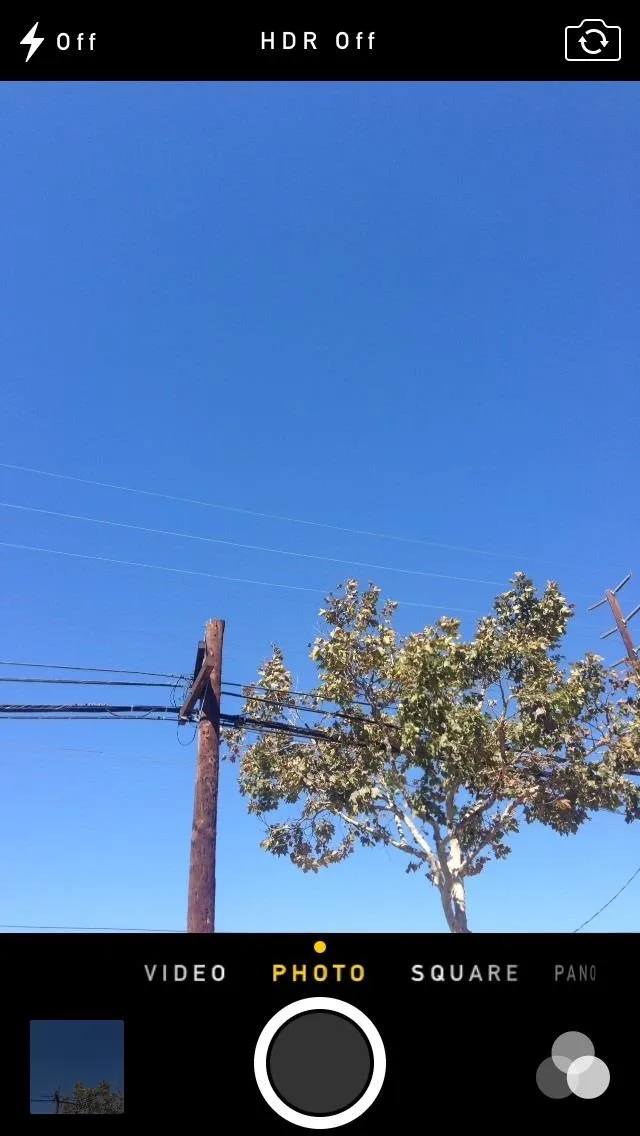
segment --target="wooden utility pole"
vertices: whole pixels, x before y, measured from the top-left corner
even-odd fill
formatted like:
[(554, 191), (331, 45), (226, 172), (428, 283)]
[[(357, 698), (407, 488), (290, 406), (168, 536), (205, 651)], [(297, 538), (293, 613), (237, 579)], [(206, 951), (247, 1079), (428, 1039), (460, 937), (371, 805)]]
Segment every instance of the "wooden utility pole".
[(220, 738), (220, 712), (223, 640), (225, 624), (223, 620), (211, 620), (206, 625), (204, 642), (199, 645), (193, 683), (180, 712), (180, 720), (184, 722), (191, 712), (198, 699), (202, 699), (198, 724), (198, 749), (189, 874), (187, 933), (213, 933), (215, 928), (215, 870)]
[(59, 1115), (60, 1105), (60, 1095), (59, 1090), (56, 1090), (54, 1094), (55, 1115)]
[(606, 589), (604, 599), (591, 606), (588, 610), (594, 610), (607, 602), (611, 610), (615, 621), (615, 627), (600, 637), (605, 639), (618, 632), (622, 638), (626, 651), (626, 658), (636, 670), (639, 665), (638, 654), (627, 626), (631, 620), (640, 610), (640, 604), (625, 618), (616, 595), (631, 578), (631, 574), (628, 574), (615, 589)]

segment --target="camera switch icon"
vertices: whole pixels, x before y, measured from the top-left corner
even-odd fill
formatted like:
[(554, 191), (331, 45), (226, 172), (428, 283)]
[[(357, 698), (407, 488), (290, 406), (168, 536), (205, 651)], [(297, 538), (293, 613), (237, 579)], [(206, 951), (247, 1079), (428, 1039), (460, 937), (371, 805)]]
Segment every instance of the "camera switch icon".
[(565, 60), (572, 62), (596, 61), (607, 62), (621, 62), (621, 26), (608, 26), (602, 19), (585, 19), (578, 26), (565, 26)]

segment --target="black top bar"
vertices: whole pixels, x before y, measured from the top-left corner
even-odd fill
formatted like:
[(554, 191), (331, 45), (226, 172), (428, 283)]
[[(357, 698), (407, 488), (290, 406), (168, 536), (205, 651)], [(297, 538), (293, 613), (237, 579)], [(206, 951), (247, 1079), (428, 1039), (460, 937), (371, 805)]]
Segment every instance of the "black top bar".
[[(241, 7), (230, 12), (215, 6), (204, 15), (185, 6), (150, 9), (152, 16), (129, 8), (111, 13), (89, 7), (79, 13), (49, 12), (27, 2), (0, 18), (0, 78), (6, 80), (226, 81), (231, 80), (501, 80), (610, 81), (640, 79), (640, 15), (634, 10), (583, 7), (560, 15), (525, 6), (521, 10), (479, 6), (470, 20), (453, 4), (435, 10), (421, 5), (414, 15), (408, 5), (378, 20), (371, 6), (367, 15), (353, 15), (348, 5), (333, 18), (300, 7), (290, 19), (267, 7), (259, 19), (249, 18)], [(584, 18), (593, 9), (598, 19)]]

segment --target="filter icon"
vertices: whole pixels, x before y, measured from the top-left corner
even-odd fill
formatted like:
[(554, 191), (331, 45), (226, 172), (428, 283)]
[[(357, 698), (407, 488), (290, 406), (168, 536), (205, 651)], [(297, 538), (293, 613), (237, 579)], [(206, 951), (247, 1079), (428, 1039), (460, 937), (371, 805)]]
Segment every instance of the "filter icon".
[(610, 1072), (606, 1063), (595, 1055), (595, 1046), (588, 1036), (579, 1032), (566, 1032), (556, 1038), (553, 1044), (551, 1056), (545, 1059), (539, 1066), (536, 1073), (536, 1082), (540, 1091), (546, 1096), (552, 1099), (562, 1099), (572, 1095), (585, 1099), (594, 1099), (603, 1095), (610, 1083)]

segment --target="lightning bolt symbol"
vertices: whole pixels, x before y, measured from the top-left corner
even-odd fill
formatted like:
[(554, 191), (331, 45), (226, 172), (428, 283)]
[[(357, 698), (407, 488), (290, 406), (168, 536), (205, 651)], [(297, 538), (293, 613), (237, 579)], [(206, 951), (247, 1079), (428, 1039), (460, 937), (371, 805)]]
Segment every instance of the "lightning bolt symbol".
[(29, 46), (29, 50), (25, 62), (28, 62), (39, 47), (44, 41), (44, 37), (37, 37), (35, 33), (37, 30), (39, 21), (37, 21), (30, 30), (20, 42), (22, 45)]

